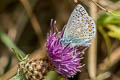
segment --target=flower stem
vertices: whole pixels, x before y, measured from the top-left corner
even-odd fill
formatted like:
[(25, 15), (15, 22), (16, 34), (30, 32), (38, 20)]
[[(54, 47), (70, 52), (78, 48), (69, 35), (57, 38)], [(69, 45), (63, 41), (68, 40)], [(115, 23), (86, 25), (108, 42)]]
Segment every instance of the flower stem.
[(16, 74), (15, 76), (8, 80), (25, 80), (24, 75), (25, 74)]
[(11, 49), (13, 49), (17, 52), (19, 52), (15, 54), (16, 53), (13, 53), (17, 56), (19, 55), (22, 59), (25, 57), (25, 53), (14, 44), (9, 38), (6, 33), (0, 30), (0, 39), (12, 52), (13, 50)]

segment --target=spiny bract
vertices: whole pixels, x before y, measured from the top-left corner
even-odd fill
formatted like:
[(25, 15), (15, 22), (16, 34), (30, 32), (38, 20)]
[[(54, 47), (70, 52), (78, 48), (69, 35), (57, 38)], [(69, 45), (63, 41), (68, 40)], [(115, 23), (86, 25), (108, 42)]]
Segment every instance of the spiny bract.
[(27, 59), (25, 60), (20, 62), (18, 66), (19, 68), (18, 67), (19, 71), (22, 71), (25, 75), (26, 79), (31, 80), (42, 80), (47, 73), (48, 71), (48, 64), (46, 59), (39, 59), (31, 60)]

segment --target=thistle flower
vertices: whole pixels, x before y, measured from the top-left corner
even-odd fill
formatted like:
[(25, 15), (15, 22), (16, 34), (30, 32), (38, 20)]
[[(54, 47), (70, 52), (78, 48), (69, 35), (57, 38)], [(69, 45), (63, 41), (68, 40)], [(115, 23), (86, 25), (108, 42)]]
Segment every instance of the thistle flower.
[(62, 31), (62, 32), (55, 33), (54, 30), (55, 32), (55, 26), (56, 22), (54, 20), (54, 23), (52, 19), (51, 21), (51, 30), (49, 34), (49, 38), (48, 36), (46, 47), (47, 46), (48, 55), (50, 59), (51, 62), (55, 68), (58, 73), (65, 77), (71, 77), (75, 75), (76, 73), (80, 71), (81, 67), (83, 67), (83, 65), (84, 64), (80, 63), (83, 58), (83, 51), (78, 50), (78, 48), (76, 47), (73, 48), (69, 47), (69, 44), (64, 46), (60, 43), (60, 39), (62, 38), (64, 31), (64, 27)]

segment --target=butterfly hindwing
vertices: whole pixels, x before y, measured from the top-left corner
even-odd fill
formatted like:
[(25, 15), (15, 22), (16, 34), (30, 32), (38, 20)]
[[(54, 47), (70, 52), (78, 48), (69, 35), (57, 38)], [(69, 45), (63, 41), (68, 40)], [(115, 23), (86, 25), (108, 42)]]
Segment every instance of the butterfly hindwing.
[(64, 44), (70, 44), (71, 47), (78, 46), (89, 46), (90, 44), (90, 40), (93, 39), (94, 35), (95, 36), (96, 29), (95, 27), (95, 23), (93, 19), (89, 16), (88, 15), (88, 14), (82, 5), (78, 4), (73, 11), (69, 19), (67, 24), (63, 35), (62, 42)]

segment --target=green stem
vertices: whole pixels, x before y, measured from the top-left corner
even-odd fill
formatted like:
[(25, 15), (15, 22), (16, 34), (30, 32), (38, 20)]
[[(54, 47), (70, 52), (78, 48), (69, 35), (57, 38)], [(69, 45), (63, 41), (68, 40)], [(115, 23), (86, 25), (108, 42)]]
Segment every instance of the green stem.
[(111, 42), (107, 34), (104, 30), (102, 26), (98, 25), (100, 26), (98, 28), (103, 37), (104, 37), (107, 48), (108, 54), (110, 54), (112, 50), (111, 46)]
[(5, 32), (4, 34), (4, 32), (0, 30), (0, 39), (12, 52), (12, 49), (16, 50), (17, 53), (18, 51), (17, 55), (14, 53), (17, 57), (18, 55), (23, 59), (25, 57), (25, 53), (16, 46), (9, 38), (6, 34)]
[(16, 74), (15, 76), (8, 80), (27, 80), (24, 78), (24, 74)]

